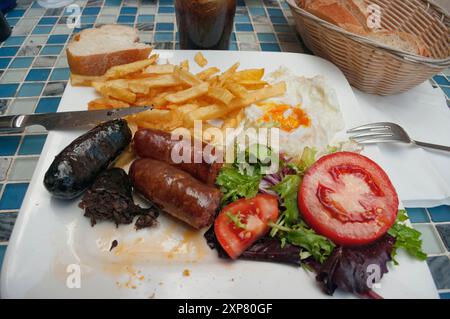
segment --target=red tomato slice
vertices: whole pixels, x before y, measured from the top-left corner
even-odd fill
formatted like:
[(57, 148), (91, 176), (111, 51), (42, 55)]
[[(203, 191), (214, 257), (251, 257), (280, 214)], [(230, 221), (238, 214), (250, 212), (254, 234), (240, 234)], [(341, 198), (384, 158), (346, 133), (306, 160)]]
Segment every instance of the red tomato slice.
[(301, 213), (306, 222), (317, 232), (327, 237), (335, 243), (342, 245), (360, 245), (369, 243), (374, 241), (386, 233), (388, 229), (392, 227), (396, 219), (399, 201), (395, 190), (386, 173), (375, 162), (364, 156), (355, 153), (345, 152), (338, 152), (320, 158), (306, 173), (299, 189), (298, 202)]
[(251, 199), (241, 199), (224, 207), (216, 219), (214, 225), (214, 231), (219, 242), (224, 249), (231, 258), (235, 259), (256, 241), (267, 233), (270, 227), (268, 225), (269, 221), (276, 222), (279, 214), (278, 201), (276, 197), (271, 195), (258, 195)]

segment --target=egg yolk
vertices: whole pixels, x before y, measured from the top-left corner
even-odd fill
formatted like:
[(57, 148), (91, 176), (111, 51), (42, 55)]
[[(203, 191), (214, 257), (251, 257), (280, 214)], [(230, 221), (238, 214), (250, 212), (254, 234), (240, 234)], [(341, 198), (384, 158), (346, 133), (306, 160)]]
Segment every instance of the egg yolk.
[(284, 131), (289, 132), (301, 126), (310, 127), (311, 121), (307, 114), (301, 109), (299, 105), (296, 108), (286, 104), (266, 103), (261, 103), (257, 105), (263, 107), (268, 110), (264, 114), (259, 120), (268, 123), (272, 122), (276, 124), (280, 129)]

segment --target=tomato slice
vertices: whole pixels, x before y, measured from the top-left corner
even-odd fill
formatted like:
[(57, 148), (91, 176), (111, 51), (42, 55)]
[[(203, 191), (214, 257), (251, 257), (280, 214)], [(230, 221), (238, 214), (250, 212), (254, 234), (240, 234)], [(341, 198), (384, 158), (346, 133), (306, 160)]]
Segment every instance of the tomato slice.
[(268, 225), (269, 221), (276, 222), (279, 214), (278, 201), (275, 196), (263, 194), (265, 195), (258, 195), (251, 199), (241, 199), (230, 204), (224, 207), (217, 217), (214, 224), (214, 231), (219, 242), (224, 249), (231, 258), (235, 259), (248, 248), (257, 240), (263, 236), (268, 232), (270, 227)]
[(335, 243), (341, 245), (363, 245), (374, 241), (387, 232), (393, 225), (397, 216), (399, 200), (395, 190), (388, 176), (375, 162), (364, 156), (355, 153), (345, 152), (338, 152), (321, 158), (307, 171), (299, 188), (298, 202), (300, 211), (305, 221), (317, 232), (327, 237)]

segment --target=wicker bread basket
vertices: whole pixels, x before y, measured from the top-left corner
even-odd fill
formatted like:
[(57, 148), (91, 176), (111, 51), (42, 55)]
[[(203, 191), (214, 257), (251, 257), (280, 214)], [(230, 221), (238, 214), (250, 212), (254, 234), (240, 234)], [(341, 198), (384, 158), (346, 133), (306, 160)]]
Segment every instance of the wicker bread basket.
[(432, 56), (428, 58), (414, 55), (391, 48), (358, 35), (348, 32), (309, 13), (298, 6), (295, 0), (287, 0), (296, 22), (297, 29), (306, 45), (315, 55), (325, 58), (339, 67), (353, 86), (364, 92), (381, 95), (390, 95), (406, 91), (423, 82), (450, 66), (450, 16), (442, 9), (426, 0), (363, 0), (368, 4), (376, 4), (380, 6), (381, 12), (381, 27), (385, 29), (405, 31), (417, 36), (425, 43)]

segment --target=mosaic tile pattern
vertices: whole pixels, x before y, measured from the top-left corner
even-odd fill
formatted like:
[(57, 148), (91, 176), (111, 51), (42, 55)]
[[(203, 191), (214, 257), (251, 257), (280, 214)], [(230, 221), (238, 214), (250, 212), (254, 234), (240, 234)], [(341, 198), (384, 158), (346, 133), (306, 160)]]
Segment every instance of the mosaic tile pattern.
[[(18, 7), (6, 14), (6, 19), (13, 28), (12, 36), (0, 45), (0, 115), (8, 115), (24, 113), (56, 112), (69, 77), (69, 71), (65, 54), (65, 46), (73, 34), (83, 29), (110, 23), (117, 23), (137, 27), (141, 41), (153, 44), (156, 49), (179, 49), (178, 34), (174, 11), (173, 0), (78, 0), (74, 2), (80, 7), (80, 25), (74, 29), (68, 28), (65, 22), (70, 21), (71, 13), (62, 8), (56, 9), (41, 8), (36, 2), (28, 0), (18, 0)], [(30, 127), (22, 134), (0, 135), (0, 266), (2, 261), (12, 229), (32, 175), (46, 138), (46, 132), (38, 127)], [(234, 28), (229, 49), (236, 50), (307, 52), (295, 30), (294, 21), (285, 0), (238, 0)], [(444, 206), (431, 209), (407, 208), (414, 227), (423, 233), (424, 247), (429, 255), (428, 262), (442, 299), (450, 299), (450, 207)], [(450, 70), (436, 76), (431, 81), (433, 85), (442, 89), (447, 97), (447, 103), (450, 107)]]

